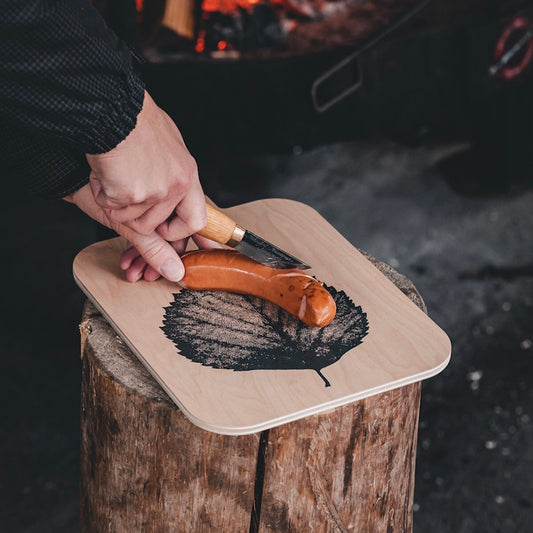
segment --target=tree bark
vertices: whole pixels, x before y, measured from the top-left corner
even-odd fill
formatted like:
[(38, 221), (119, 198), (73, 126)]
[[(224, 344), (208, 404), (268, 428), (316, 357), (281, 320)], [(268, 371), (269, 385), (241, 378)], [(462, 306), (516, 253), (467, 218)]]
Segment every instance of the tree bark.
[[(197, 427), (184, 416), (92, 305), (86, 302), (80, 327), (82, 344), (81, 479), (81, 533), (125, 532), (295, 532), (411, 532), (420, 383), (416, 383), (252, 435), (228, 436), (208, 432)], [(423, 301), (411, 282), (386, 265), (369, 257), (380, 270), (420, 307), (425, 310)]]

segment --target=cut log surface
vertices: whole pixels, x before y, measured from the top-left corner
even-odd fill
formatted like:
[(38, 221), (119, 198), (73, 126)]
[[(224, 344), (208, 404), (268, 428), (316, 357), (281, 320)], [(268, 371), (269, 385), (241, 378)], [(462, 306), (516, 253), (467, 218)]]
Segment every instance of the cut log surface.
[[(82, 346), (81, 451), (81, 531), (86, 533), (121, 532), (279, 532), (411, 532), (418, 417), (421, 386), (418, 382), (251, 435), (227, 436), (199, 429), (185, 417), (90, 302), (86, 302), (80, 327)], [(386, 265), (368, 256), (370, 260), (416, 304), (425, 311), (423, 300), (411, 282)]]

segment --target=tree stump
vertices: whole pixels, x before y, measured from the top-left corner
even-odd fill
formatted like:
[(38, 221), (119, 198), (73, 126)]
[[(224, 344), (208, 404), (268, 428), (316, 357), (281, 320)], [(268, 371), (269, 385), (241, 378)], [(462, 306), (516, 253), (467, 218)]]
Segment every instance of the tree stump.
[[(185, 417), (92, 305), (86, 302), (80, 327), (82, 348), (81, 434), (81, 533), (101, 533), (105, 531), (120, 533), (243, 532), (354, 532), (411, 532), (418, 419), (421, 386), (419, 382), (255, 434), (242, 436), (225, 436), (200, 429)], [(385, 264), (367, 256), (399, 289), (426, 312), (424, 302), (410, 281)]]

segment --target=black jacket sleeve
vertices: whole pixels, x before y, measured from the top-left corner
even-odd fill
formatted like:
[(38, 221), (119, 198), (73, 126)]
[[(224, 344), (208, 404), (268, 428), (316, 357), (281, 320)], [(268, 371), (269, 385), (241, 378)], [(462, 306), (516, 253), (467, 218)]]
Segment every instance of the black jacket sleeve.
[(30, 133), (15, 124), (7, 124), (0, 121), (1, 176), (3, 180), (10, 184), (10, 190), (51, 199), (57, 199), (62, 198), (76, 191), (88, 182), (90, 169), (84, 154), (70, 148), (60, 141)]
[(1, 126), (6, 122), (14, 123), (30, 132), (63, 144), (74, 153), (102, 153), (114, 148), (133, 128), (142, 105), (144, 94), (144, 85), (135, 69), (135, 60), (129, 48), (108, 29), (102, 17), (89, 0), (0, 0), (0, 112)]

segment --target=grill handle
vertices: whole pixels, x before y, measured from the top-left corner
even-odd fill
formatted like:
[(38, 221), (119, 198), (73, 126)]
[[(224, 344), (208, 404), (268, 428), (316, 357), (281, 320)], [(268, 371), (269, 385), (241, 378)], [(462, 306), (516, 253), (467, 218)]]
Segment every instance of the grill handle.
[[(355, 51), (344, 58), (335, 65), (316, 78), (313, 82), (311, 88), (311, 94), (314, 110), (322, 114), (336, 104), (343, 100), (349, 95), (360, 89), (363, 83), (363, 74), (360, 63), (358, 59), (361, 54), (375, 45), (422, 10), (432, 0), (421, 0), (412, 8), (368, 42)], [(326, 84), (332, 80), (335, 75), (341, 75), (344, 69), (348, 70), (352, 64), (352, 71), (356, 70), (357, 76), (352, 78), (342, 89), (332, 96), (321, 99), (320, 93), (327, 91)]]

